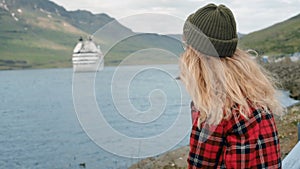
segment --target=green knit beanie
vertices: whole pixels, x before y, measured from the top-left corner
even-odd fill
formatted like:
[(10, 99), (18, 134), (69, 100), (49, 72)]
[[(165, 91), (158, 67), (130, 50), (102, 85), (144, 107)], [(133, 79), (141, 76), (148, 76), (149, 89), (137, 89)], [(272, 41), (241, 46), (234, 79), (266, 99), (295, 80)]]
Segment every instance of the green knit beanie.
[(233, 55), (237, 47), (238, 40), (236, 28), (236, 23), (233, 14), (230, 9), (223, 5), (216, 6), (215, 4), (208, 4), (194, 13), (189, 16), (184, 24), (183, 35), (187, 45), (191, 45), (195, 49), (204, 54), (212, 56), (223, 57), (229, 57)]

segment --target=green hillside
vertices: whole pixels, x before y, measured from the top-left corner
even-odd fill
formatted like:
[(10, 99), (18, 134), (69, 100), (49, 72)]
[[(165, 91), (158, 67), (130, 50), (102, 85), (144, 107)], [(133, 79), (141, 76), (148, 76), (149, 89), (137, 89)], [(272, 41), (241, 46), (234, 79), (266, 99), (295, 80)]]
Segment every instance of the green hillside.
[(257, 51), (261, 54), (272, 55), (290, 54), (300, 51), (300, 14), (285, 21), (274, 25), (262, 30), (255, 32), (249, 34), (242, 37), (240, 41), (239, 46), (244, 49), (253, 49)]

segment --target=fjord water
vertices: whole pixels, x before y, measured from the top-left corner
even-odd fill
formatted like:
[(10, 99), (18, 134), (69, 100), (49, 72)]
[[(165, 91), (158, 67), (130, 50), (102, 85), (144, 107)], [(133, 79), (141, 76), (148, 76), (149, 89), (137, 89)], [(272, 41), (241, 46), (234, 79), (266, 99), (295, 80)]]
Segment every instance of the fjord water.
[[(0, 128), (0, 168), (41, 168), (45, 169), (80, 168), (80, 164), (85, 163), (86, 168), (98, 168), (102, 169), (117, 168), (126, 168), (139, 159), (120, 157), (102, 149), (93, 142), (86, 134), (81, 127), (74, 108), (72, 96), (72, 78), (73, 74), (72, 69), (46, 69), (44, 70), (0, 71), (0, 75), (1, 80), (0, 87), (0, 115), (1, 119)], [(178, 113), (170, 106), (169, 112), (160, 116), (161, 120), (147, 126), (149, 130), (138, 128), (143, 126), (130, 125), (130, 121), (122, 120), (122, 116), (118, 115), (111, 96), (110, 89), (112, 78), (115, 68), (109, 66), (97, 74), (95, 91), (99, 105), (107, 121), (117, 130), (133, 137), (140, 137), (152, 135), (162, 132), (171, 125)], [(156, 86), (162, 86), (166, 91), (167, 95), (171, 94), (177, 97), (176, 92), (171, 91), (175, 86), (164, 86), (169, 81), (175, 80), (166, 78), (166, 74), (160, 74), (156, 71), (146, 73), (146, 82), (141, 75), (131, 82), (138, 87), (131, 86), (132, 103), (138, 108), (145, 111), (150, 104), (145, 97), (138, 93), (146, 94), (145, 91)], [(188, 144), (186, 139), (177, 146)], [(173, 99), (174, 107), (181, 105), (176, 103), (176, 99)], [(82, 73), (88, 75), (92, 73)]]
[[(0, 88), (0, 168), (37, 168), (50, 169), (81, 168), (80, 164), (85, 164), (86, 168), (94, 169), (95, 168), (105, 169), (126, 168), (139, 159), (120, 157), (104, 150), (94, 143), (86, 134), (81, 127), (74, 108), (72, 94), (72, 78), (73, 74), (72, 69), (46, 69), (42, 70), (0, 71), (0, 78), (1, 79)], [(150, 124), (132, 124), (117, 113), (118, 111), (111, 95), (111, 87), (112, 79), (115, 69), (114, 67), (107, 67), (101, 72), (97, 73), (95, 80), (95, 91), (98, 104), (104, 116), (114, 129), (132, 137), (144, 137), (156, 135), (164, 131), (176, 120), (178, 107), (188, 108), (189, 104), (189, 99), (184, 100), (181, 104), (180, 96), (176, 91), (176, 86), (173, 79), (168, 75), (157, 70), (145, 72), (133, 78), (129, 89), (131, 103), (138, 109), (145, 111), (150, 105), (148, 100), (147, 93), (154, 89), (158, 88), (164, 91), (169, 101), (167, 102), (166, 109), (159, 118)], [(286, 106), (295, 102), (287, 97), (286, 92), (281, 99)], [(176, 147), (188, 144), (188, 136), (186, 136)]]

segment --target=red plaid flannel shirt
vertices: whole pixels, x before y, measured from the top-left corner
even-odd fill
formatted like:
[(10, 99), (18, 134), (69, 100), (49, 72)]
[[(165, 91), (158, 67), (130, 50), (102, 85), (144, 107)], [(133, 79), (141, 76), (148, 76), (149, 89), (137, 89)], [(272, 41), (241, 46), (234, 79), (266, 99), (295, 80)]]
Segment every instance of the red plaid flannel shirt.
[(190, 140), (190, 150), (188, 160), (188, 169), (211, 168), (238, 168), (242, 169), (249, 168), (260, 168), (276, 169), (281, 168), (281, 160), (278, 134), (272, 113), (268, 113), (262, 109), (251, 109), (253, 115), (247, 120), (237, 113), (233, 113), (232, 119), (226, 120), (222, 120), (220, 124), (215, 126), (208, 125), (204, 121), (201, 125), (200, 130), (197, 126), (197, 123), (200, 112), (196, 110), (192, 102), (191, 107), (193, 125)]

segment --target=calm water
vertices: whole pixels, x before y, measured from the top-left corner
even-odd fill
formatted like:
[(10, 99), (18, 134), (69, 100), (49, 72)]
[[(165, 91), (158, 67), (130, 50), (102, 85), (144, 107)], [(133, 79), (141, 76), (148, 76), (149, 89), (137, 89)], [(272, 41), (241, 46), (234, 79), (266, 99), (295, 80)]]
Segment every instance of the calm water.
[[(0, 127), (0, 168), (18, 169), (19, 168), (36, 168), (49, 169), (80, 168), (79, 163), (85, 163), (87, 168), (92, 169), (96, 168), (105, 169), (126, 168), (139, 159), (120, 157), (104, 150), (95, 144), (86, 134), (81, 127), (74, 108), (72, 94), (72, 75), (73, 73), (71, 69), (50, 69), (46, 70), (0, 71), (0, 116), (1, 120)], [(189, 103), (189, 99), (184, 99), (182, 104), (180, 98), (180, 93), (176, 92), (177, 88), (176, 83), (172, 76), (160, 70), (147, 70), (142, 73), (136, 74), (131, 80), (131, 84), (128, 88), (130, 101), (135, 108), (141, 111), (146, 111), (151, 105), (148, 99), (148, 92), (156, 89), (160, 89), (164, 91), (167, 97), (165, 111), (155, 120), (147, 124), (141, 124), (131, 123), (130, 121), (118, 114), (118, 106), (125, 106), (123, 105), (114, 105), (114, 99), (111, 93), (112, 78), (115, 68), (109, 67), (98, 73), (95, 80), (96, 85), (95, 90), (98, 105), (107, 121), (115, 129), (126, 135), (133, 137), (137, 137), (154, 136), (166, 130), (177, 119), (179, 107), (188, 108)], [(288, 99), (285, 92), (285, 97), (282, 98), (286, 105), (293, 103), (294, 101)], [(185, 137), (176, 147), (188, 144), (188, 137)], [(126, 97), (116, 97), (121, 100), (117, 104), (127, 104), (127, 101), (122, 102)], [(125, 75), (124, 79), (118, 79), (119, 85), (128, 78)], [(117, 84), (115, 93), (121, 93), (122, 88), (119, 89)], [(177, 70), (173, 70), (173, 76), (178, 73)]]

